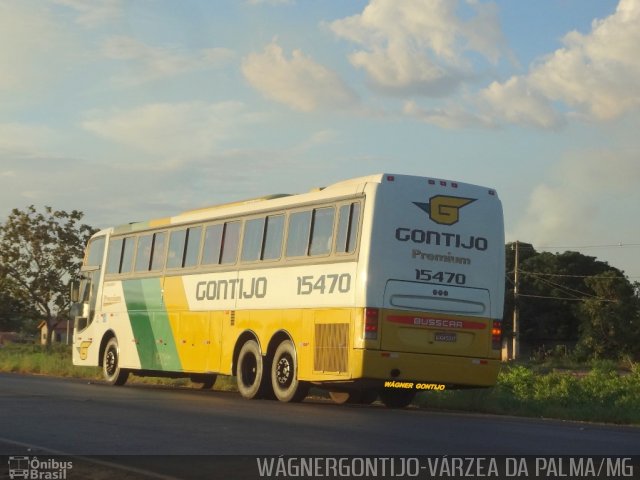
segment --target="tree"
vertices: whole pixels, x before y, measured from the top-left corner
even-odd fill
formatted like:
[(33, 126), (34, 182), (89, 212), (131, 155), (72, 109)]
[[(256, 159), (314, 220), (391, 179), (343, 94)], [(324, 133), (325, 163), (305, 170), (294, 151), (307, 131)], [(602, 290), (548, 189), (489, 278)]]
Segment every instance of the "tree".
[(584, 282), (591, 287), (598, 297), (586, 300), (581, 306), (582, 318), (579, 349), (588, 355), (598, 358), (615, 358), (624, 355), (637, 355), (640, 351), (640, 309), (634, 286), (615, 269), (587, 278)]
[(69, 213), (46, 207), (43, 213), (38, 212), (32, 204), (24, 211), (13, 209), (4, 225), (0, 226), (0, 276), (11, 289), (3, 291), (20, 305), (37, 313), (46, 323), (48, 328), (47, 345), (50, 345), (53, 331), (60, 322), (66, 319), (70, 303), (69, 292), (69, 282), (78, 277), (85, 245), (89, 238), (96, 230), (80, 222), (83, 216), (82, 212), (74, 210)]
[[(519, 277), (519, 287), (518, 304), (520, 316), (520, 330), (522, 342), (534, 348), (559, 342), (578, 345), (578, 352), (586, 356), (616, 358), (623, 354), (637, 352), (640, 335), (637, 331), (640, 320), (639, 286), (631, 284), (621, 271), (594, 257), (586, 256), (578, 252), (568, 251), (562, 253), (536, 252), (532, 245), (520, 242), (518, 267)], [(505, 334), (509, 335), (513, 305), (514, 252), (512, 244), (508, 244), (506, 252), (507, 274), (505, 312), (504, 318)]]
[(14, 283), (8, 277), (0, 277), (0, 331), (21, 331), (24, 333), (28, 331), (29, 324), (29, 320), (35, 318), (36, 314), (25, 304), (17, 300), (14, 295), (15, 289)]

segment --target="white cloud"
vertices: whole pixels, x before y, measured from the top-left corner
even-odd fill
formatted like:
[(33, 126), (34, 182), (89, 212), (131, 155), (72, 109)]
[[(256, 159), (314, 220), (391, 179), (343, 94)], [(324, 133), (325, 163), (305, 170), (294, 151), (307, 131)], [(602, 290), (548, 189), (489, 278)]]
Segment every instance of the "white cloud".
[(225, 48), (211, 48), (193, 52), (185, 52), (178, 49), (169, 47), (161, 48), (148, 45), (134, 38), (126, 36), (110, 37), (104, 44), (103, 52), (106, 57), (115, 60), (130, 61), (131, 72), (113, 79), (118, 83), (130, 85), (142, 83), (165, 77), (174, 76), (183, 73), (217, 67), (223, 64), (234, 55), (233, 51)]
[[(598, 121), (608, 121), (640, 107), (640, 24), (640, 3), (635, 0), (621, 0), (615, 12), (604, 19), (594, 20), (591, 31), (587, 34), (572, 31), (563, 38), (564, 47), (540, 59), (531, 66), (527, 74), (514, 76), (503, 82), (494, 82), (484, 89), (463, 99), (464, 108), (460, 108), (460, 102), (442, 108), (448, 118), (460, 117), (463, 110), (467, 119), (476, 119), (475, 125), (491, 125), (516, 124), (546, 128), (556, 128), (575, 117)], [(422, 120), (439, 125), (439, 118), (434, 115), (423, 115)], [(464, 122), (450, 122), (450, 127), (467, 126)]]
[(294, 50), (290, 59), (286, 58), (281, 47), (277, 43), (273, 42), (266, 46), (263, 53), (252, 53), (245, 58), (242, 65), (242, 70), (245, 77), (250, 84), (268, 98), (283, 103), (296, 110), (305, 111), (311, 111), (323, 108), (349, 108), (357, 103), (356, 93), (349, 89), (335, 72), (319, 64), (299, 50)]
[(565, 47), (556, 51), (540, 63), (534, 66), (527, 78), (527, 82), (536, 90), (549, 99), (560, 101), (597, 120), (609, 120), (626, 112), (640, 107), (640, 63), (640, 3), (636, 0), (621, 0), (615, 13), (604, 19), (593, 21), (592, 30), (587, 36), (574, 31), (566, 35), (563, 40)]
[(125, 110), (93, 111), (83, 123), (85, 129), (98, 135), (124, 145), (158, 156), (162, 159), (171, 158), (192, 158), (211, 154), (215, 152), (221, 142), (237, 134), (242, 126), (260, 120), (260, 116), (246, 112), (244, 106), (237, 102), (227, 102), (212, 104), (201, 102), (185, 102), (181, 103), (156, 103)]
[(530, 197), (528, 207), (516, 224), (510, 237), (532, 242), (536, 245), (583, 245), (586, 237), (592, 242), (604, 242), (637, 240), (637, 227), (632, 227), (634, 238), (619, 238), (631, 225), (630, 221), (637, 216), (636, 208), (640, 203), (640, 192), (637, 187), (640, 182), (640, 158), (636, 151), (592, 151), (575, 153), (563, 159), (549, 174), (549, 180), (535, 187)]
[(466, 7), (472, 10), (475, 15), (468, 19), (462, 19), (458, 14), (459, 2), (450, 0), (371, 0), (362, 13), (332, 22), (330, 27), (336, 35), (363, 47), (349, 56), (351, 63), (367, 73), (374, 86), (384, 89), (435, 96), (441, 96), (452, 92), (463, 82), (473, 77), (472, 61), (466, 56), (472, 52), (481, 55), (493, 63), (497, 62), (504, 50), (504, 43), (495, 5), (491, 3), (466, 2)]

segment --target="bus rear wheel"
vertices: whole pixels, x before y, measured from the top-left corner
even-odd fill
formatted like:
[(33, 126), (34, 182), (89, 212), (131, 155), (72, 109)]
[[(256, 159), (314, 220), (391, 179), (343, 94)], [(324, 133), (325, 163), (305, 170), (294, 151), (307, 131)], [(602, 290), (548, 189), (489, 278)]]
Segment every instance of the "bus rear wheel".
[(118, 342), (116, 338), (112, 336), (107, 343), (103, 355), (102, 363), (103, 369), (103, 375), (106, 382), (111, 385), (122, 385), (126, 383), (130, 371), (120, 368), (119, 351)]
[(415, 396), (416, 392), (412, 390), (396, 390), (384, 389), (379, 392), (380, 398), (382, 402), (386, 407), (391, 408), (403, 408), (407, 406), (411, 403)]
[(264, 362), (258, 344), (255, 340), (246, 341), (240, 350), (237, 362), (237, 385), (239, 393), (246, 399), (258, 398), (263, 395), (265, 388)]
[(301, 402), (306, 396), (309, 389), (309, 384), (298, 380), (297, 375), (297, 362), (295, 349), (293, 343), (289, 340), (284, 340), (277, 348), (273, 358), (271, 369), (271, 380), (274, 394), (277, 399), (283, 402)]

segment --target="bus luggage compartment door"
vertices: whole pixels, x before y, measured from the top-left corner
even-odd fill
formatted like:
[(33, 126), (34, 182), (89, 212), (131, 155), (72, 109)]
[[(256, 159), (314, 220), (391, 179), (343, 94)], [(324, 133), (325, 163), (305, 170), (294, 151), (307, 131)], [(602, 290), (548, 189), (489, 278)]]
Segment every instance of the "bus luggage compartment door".
[(403, 352), (485, 357), (489, 355), (491, 346), (490, 294), (488, 290), (428, 283), (391, 280), (386, 283), (384, 299), (384, 312), (382, 316), (381, 348), (385, 350)]

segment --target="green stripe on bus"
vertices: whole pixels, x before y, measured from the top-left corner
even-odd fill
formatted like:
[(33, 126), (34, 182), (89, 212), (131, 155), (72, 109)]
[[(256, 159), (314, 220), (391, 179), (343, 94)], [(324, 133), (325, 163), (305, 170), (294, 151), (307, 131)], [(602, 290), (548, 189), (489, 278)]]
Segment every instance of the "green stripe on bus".
[(181, 371), (181, 364), (166, 311), (162, 299), (160, 280), (156, 278), (154, 279), (128, 280), (123, 282), (123, 288), (128, 311), (142, 369), (153, 370), (162, 370)]

